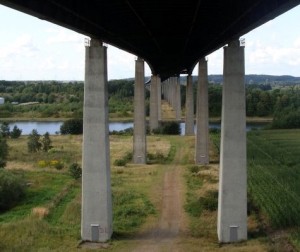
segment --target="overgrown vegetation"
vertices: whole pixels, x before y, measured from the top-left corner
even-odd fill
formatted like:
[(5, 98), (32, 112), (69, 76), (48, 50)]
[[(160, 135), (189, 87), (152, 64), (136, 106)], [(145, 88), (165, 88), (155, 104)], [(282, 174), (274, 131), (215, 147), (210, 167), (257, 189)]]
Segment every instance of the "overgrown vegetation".
[(2, 169), (0, 169), (0, 213), (11, 208), (19, 203), (24, 196), (25, 194), (26, 188), (26, 184), (24, 180), (21, 176), (22, 175), (14, 174), (13, 172)]
[(0, 170), (6, 166), (6, 162), (8, 155), (9, 149), (8, 151), (8, 146), (7, 142), (6, 137), (2, 136), (1, 132), (0, 134)]
[(180, 135), (181, 133), (180, 125), (179, 122), (161, 122), (161, 124), (158, 128), (153, 130), (153, 133), (157, 134), (174, 135)]

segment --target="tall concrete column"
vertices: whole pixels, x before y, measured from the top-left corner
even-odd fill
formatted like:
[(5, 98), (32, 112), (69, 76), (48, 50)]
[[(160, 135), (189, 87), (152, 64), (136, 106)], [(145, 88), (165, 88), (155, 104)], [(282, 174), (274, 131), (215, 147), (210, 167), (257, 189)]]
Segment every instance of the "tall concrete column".
[(110, 155), (108, 121), (108, 103), (107, 80), (107, 48), (103, 46), (101, 41), (94, 39), (90, 40), (90, 46), (86, 48), (84, 95), (83, 130), (83, 147), (82, 151), (83, 155), (82, 163), (83, 167), (82, 174), (82, 213), (81, 232), (82, 240), (98, 242), (103, 242), (110, 239), (112, 232), (112, 203), (111, 194), (110, 171)]
[(158, 97), (158, 120), (160, 123), (161, 119), (161, 110), (162, 110), (161, 106), (162, 102), (161, 104), (162, 90), (162, 86), (161, 79), (158, 75), (157, 83)]
[(150, 100), (150, 129), (151, 131), (158, 128), (158, 81), (159, 77), (156, 75), (152, 75), (151, 77), (151, 81)]
[(146, 164), (146, 132), (145, 109), (145, 98), (144, 75), (144, 60), (140, 58), (136, 59), (135, 72), (135, 77), (134, 100), (134, 125), (133, 148), (133, 162), (136, 164)]
[(181, 91), (180, 86), (181, 88), (180, 83), (180, 77), (176, 77), (175, 80), (175, 106), (176, 120), (179, 121), (181, 120)]
[(195, 160), (196, 164), (200, 164), (202, 165), (209, 164), (209, 127), (208, 104), (208, 84), (207, 65), (207, 61), (203, 57), (199, 62), (198, 80), (197, 95), (196, 118), (196, 149)]
[(247, 239), (247, 184), (246, 149), (246, 123), (245, 100), (245, 88), (244, 79), (245, 75), (244, 58), (244, 47), (241, 47), (238, 39), (228, 43), (228, 47), (224, 47), (224, 82), (223, 87), (222, 110), (221, 135), (219, 192), (218, 221), (218, 236), (220, 242), (234, 242)]
[(194, 135), (194, 106), (193, 87), (192, 76), (190, 73), (187, 77), (186, 94), (186, 111), (185, 130), (185, 135)]

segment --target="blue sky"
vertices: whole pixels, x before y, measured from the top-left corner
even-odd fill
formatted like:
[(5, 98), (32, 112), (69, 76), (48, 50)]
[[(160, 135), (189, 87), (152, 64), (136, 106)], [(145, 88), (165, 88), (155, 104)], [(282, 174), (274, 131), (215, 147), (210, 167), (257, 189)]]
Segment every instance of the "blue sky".
[[(0, 80), (83, 80), (84, 76), (84, 40), (85, 36), (50, 23), (8, 8), (0, 5)], [(245, 51), (245, 66), (246, 74), (258, 74), (287, 75), (300, 76), (300, 6), (297, 7), (243, 36), (246, 42)], [(135, 56), (108, 45), (108, 79), (114, 79), (134, 77), (134, 66)], [(208, 70), (209, 74), (221, 74), (223, 70), (223, 48), (208, 56)], [(145, 73), (150, 76), (151, 73), (149, 67), (146, 66)], [(195, 67), (194, 74), (197, 74)]]

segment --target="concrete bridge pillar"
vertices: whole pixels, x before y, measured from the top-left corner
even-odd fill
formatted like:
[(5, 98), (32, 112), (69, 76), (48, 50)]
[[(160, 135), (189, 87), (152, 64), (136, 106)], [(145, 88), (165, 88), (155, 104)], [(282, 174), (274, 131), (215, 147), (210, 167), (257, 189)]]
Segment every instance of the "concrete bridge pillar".
[(190, 73), (187, 77), (186, 94), (186, 118), (185, 123), (186, 121), (185, 128), (185, 135), (194, 135), (194, 102), (193, 87), (192, 76)]
[(174, 107), (175, 106), (176, 120), (179, 121), (181, 120), (181, 100), (180, 77), (175, 77), (175, 103)]
[(158, 75), (157, 82), (158, 98), (158, 120), (160, 123), (161, 119), (161, 106), (162, 102), (161, 104), (162, 90), (162, 86), (161, 79)]
[(199, 60), (198, 83), (197, 91), (196, 124), (196, 146), (195, 163), (203, 165), (209, 164), (209, 128), (208, 105), (208, 86), (207, 65), (207, 61), (203, 58)]
[(107, 48), (103, 46), (101, 41), (95, 39), (91, 39), (90, 46), (86, 46), (85, 73), (83, 125), (83, 146), (82, 151), (83, 155), (82, 162), (83, 167), (82, 172), (82, 208), (81, 235), (83, 241), (104, 242), (110, 239), (112, 232), (112, 206), (110, 176), (110, 155), (108, 121), (108, 105), (107, 82)]
[(151, 81), (150, 98), (150, 129), (151, 131), (158, 128), (159, 124), (158, 126), (158, 89), (159, 76), (157, 75), (152, 75), (151, 77)]
[(135, 77), (134, 100), (134, 124), (133, 147), (133, 162), (136, 164), (146, 164), (146, 132), (145, 109), (145, 98), (144, 75), (144, 60), (140, 58), (136, 59), (135, 72)]
[(244, 60), (244, 47), (240, 46), (240, 40), (234, 40), (224, 47), (224, 82), (223, 87), (222, 110), (221, 135), (219, 192), (218, 221), (218, 235), (219, 241), (224, 243), (241, 241), (247, 239), (247, 180), (246, 157), (246, 135), (245, 90), (244, 78), (245, 73)]

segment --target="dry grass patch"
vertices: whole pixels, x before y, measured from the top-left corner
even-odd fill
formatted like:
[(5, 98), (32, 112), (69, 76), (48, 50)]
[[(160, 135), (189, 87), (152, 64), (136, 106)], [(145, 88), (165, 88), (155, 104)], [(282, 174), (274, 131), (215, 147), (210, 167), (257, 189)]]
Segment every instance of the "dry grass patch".
[(42, 219), (46, 217), (46, 215), (47, 217), (49, 213), (49, 209), (45, 207), (36, 207), (32, 209), (32, 215), (38, 217), (40, 219)]

